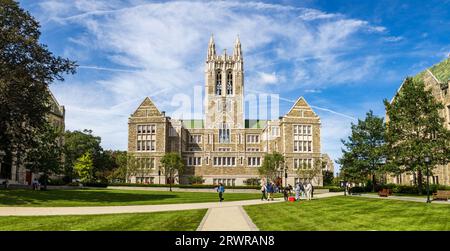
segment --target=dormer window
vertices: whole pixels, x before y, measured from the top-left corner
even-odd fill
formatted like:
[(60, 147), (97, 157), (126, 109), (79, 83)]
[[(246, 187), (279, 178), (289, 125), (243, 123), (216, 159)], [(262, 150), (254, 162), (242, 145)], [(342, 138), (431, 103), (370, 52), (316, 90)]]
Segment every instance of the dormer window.
[(227, 78), (227, 85), (226, 92), (227, 90), (227, 95), (232, 95), (233, 93), (233, 78), (232, 71), (228, 71)]
[(216, 79), (215, 94), (217, 95), (221, 95), (222, 87), (222, 76), (221, 71), (218, 71), (216, 75)]

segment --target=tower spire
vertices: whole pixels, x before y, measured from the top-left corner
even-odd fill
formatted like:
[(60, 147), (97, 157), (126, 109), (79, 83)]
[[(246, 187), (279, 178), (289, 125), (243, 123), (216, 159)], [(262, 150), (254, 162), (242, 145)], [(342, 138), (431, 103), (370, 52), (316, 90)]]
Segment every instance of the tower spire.
[(233, 54), (235, 58), (239, 60), (240, 59), (242, 59), (242, 53), (240, 39), (238, 34), (235, 42), (235, 44)]
[(211, 34), (211, 36), (209, 42), (208, 48), (207, 59), (210, 60), (214, 58), (216, 54), (215, 45), (213, 34)]

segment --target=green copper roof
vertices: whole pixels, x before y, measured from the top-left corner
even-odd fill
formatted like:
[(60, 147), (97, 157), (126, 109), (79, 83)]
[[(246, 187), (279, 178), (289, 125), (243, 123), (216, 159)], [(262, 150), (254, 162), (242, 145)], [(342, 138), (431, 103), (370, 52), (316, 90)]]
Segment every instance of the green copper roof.
[[(450, 78), (450, 58), (447, 58), (439, 63), (427, 69), (441, 82), (447, 82)], [(416, 78), (421, 78), (425, 74), (426, 70), (425, 70), (413, 77)]]
[(187, 128), (188, 129), (193, 129), (204, 128), (204, 121), (202, 120), (183, 120), (183, 127)]
[(261, 128), (261, 129), (265, 128), (267, 124), (267, 120), (245, 120), (245, 128), (253, 128), (253, 129), (257, 128)]

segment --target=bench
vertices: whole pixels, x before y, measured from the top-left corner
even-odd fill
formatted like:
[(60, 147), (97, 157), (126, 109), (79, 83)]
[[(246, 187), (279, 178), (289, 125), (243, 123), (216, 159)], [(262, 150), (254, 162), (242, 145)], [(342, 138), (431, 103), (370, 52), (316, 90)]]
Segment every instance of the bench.
[(392, 190), (390, 189), (384, 189), (380, 190), (378, 194), (379, 194), (380, 197), (389, 197), (387, 196), (392, 195)]
[(443, 190), (439, 190), (435, 193), (433, 193), (433, 200), (448, 200), (450, 197), (450, 191)]

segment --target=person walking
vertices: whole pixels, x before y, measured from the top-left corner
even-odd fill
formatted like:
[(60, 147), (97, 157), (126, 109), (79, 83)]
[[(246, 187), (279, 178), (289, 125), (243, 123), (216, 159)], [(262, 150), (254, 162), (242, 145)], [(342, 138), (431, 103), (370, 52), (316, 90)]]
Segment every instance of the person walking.
[(269, 181), (266, 186), (267, 198), (268, 201), (271, 199), (272, 193), (273, 188), (271, 183)]
[(289, 187), (287, 186), (283, 188), (283, 193), (285, 202), (286, 201), (288, 201), (289, 197)]
[(263, 200), (267, 200), (266, 191), (266, 185), (263, 183), (261, 186), (261, 192), (262, 194), (261, 201)]
[(289, 192), (289, 196), (291, 196), (293, 191), (293, 186), (292, 188), (291, 184), (288, 184)]
[(34, 190), (38, 190), (38, 182), (36, 178), (34, 178), (34, 180), (32, 182), (32, 189)]
[(300, 200), (300, 196), (301, 188), (300, 183), (297, 183), (295, 189), (295, 200), (298, 201)]
[(219, 183), (219, 188), (218, 186), (217, 190), (219, 194), (219, 201), (222, 202), (224, 200), (223, 195), (223, 194), (225, 190), (224, 185), (221, 183)]

